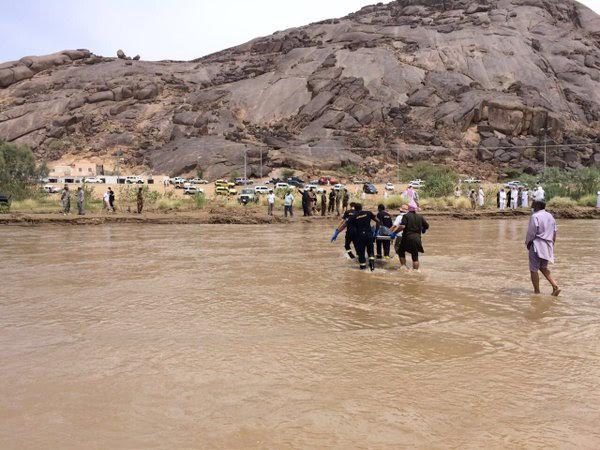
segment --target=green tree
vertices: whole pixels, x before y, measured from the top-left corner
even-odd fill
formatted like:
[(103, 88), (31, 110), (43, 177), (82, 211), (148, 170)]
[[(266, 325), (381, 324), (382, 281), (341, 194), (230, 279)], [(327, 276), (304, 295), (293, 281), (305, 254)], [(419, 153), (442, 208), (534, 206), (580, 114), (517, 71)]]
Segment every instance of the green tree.
[(10, 195), (17, 200), (30, 197), (38, 190), (40, 179), (48, 175), (48, 170), (45, 164), (38, 164), (33, 153), (27, 146), (19, 146), (0, 140), (0, 192)]

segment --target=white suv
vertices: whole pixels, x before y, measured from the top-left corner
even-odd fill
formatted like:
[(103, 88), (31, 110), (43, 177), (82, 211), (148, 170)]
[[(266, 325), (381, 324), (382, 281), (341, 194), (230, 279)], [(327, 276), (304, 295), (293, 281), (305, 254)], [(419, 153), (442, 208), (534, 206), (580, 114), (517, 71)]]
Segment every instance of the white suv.
[(268, 194), (273, 191), (272, 190), (266, 186), (256, 186), (254, 189), (255, 193), (258, 194)]

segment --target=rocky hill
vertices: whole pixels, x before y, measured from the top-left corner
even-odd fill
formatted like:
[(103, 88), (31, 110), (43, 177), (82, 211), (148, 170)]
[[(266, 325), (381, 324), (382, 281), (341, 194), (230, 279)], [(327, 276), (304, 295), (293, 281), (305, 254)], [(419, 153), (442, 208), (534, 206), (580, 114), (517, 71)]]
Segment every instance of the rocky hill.
[(115, 58), (96, 56), (85, 50), (72, 50), (0, 64), (0, 139), (30, 145), (40, 157), (50, 161), (69, 155), (110, 160), (121, 154), (122, 164), (136, 169), (176, 175), (202, 169), (207, 177), (216, 178), (239, 170), (246, 152), (251, 172), (257, 175), (261, 154), (265, 169), (286, 166), (312, 172), (356, 164), (369, 176), (382, 176), (394, 166), (398, 154), (402, 161), (431, 160), (450, 164), (465, 171), (489, 175), (509, 166), (532, 172), (539, 171), (544, 157), (543, 144), (546, 138), (548, 165), (564, 167), (600, 166), (600, 16), (572, 0), (401, 0), (370, 6), (345, 17), (280, 32), (190, 62), (151, 62), (126, 57), (122, 52)]

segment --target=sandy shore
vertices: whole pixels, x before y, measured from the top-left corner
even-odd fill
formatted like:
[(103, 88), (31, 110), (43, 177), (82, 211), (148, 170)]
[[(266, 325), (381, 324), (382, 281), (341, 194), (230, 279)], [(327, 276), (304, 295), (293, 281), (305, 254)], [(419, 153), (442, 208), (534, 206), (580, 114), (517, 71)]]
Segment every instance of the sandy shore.
[[(333, 224), (340, 220), (336, 215), (326, 217), (316, 216), (308, 218), (297, 214), (292, 218), (285, 218), (279, 213), (272, 217), (267, 216), (266, 211), (258, 208), (248, 209), (209, 208), (205, 210), (183, 211), (159, 213), (155, 212), (144, 213), (140, 215), (129, 213), (110, 213), (89, 214), (82, 216), (72, 214), (66, 216), (58, 213), (50, 214), (38, 214), (16, 213), (0, 214), (0, 224), (9, 225), (30, 225), (49, 224), (72, 225), (130, 224), (134, 223), (151, 224), (270, 224), (321, 221), (329, 221)], [(490, 210), (432, 210), (422, 212), (428, 219), (437, 220), (475, 220), (525, 218), (531, 213), (527, 210), (506, 211)], [(571, 208), (551, 211), (557, 219), (600, 219), (600, 210), (593, 208)]]

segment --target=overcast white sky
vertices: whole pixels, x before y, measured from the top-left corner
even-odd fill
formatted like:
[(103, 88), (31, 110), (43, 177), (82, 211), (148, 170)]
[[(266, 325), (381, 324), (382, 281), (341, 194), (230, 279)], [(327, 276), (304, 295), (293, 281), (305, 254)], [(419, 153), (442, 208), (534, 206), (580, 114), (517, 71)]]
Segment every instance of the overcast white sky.
[[(112, 57), (120, 47), (129, 55), (140, 54), (143, 59), (152, 60), (168, 59), (189, 60), (242, 43), (257, 37), (271, 34), (276, 31), (325, 19), (343, 16), (367, 5), (377, 3), (376, 0), (118, 0), (0, 0), (0, 62), (15, 60), (28, 55), (38, 55), (52, 53), (63, 49), (86, 48), (97, 54)], [(581, 2), (600, 13), (600, 0), (584, 0)]]

